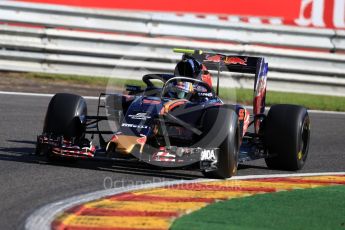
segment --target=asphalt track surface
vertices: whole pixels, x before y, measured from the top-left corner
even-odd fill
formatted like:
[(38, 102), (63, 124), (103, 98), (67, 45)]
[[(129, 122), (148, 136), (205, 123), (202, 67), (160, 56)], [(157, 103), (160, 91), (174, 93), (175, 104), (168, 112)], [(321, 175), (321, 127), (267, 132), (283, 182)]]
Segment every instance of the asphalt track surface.
[[(47, 204), (77, 195), (104, 189), (104, 181), (107, 187), (112, 186), (117, 187), (175, 180), (202, 178), (201, 173), (181, 170), (153, 170), (143, 166), (130, 165), (108, 161), (80, 161), (75, 164), (49, 164), (43, 158), (32, 155), (34, 151), (36, 135), (41, 132), (45, 112), (50, 99), (49, 97), (45, 97), (10, 95), (0, 95), (0, 187), (0, 229), (23, 229), (26, 218), (35, 210)], [(304, 168), (298, 173), (321, 172), (340, 172), (345, 171), (345, 114), (311, 113), (312, 131), (309, 158)], [(285, 171), (275, 171), (267, 169), (263, 160), (258, 160), (240, 166), (239, 175), (248, 175), (290, 173)], [(96, 107), (96, 100), (88, 100), (89, 115), (94, 114)]]

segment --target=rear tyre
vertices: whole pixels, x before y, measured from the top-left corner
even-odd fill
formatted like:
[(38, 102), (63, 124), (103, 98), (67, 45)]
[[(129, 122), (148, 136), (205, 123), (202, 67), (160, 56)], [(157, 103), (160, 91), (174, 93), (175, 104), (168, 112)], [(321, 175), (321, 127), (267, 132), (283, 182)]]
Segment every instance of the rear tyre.
[(301, 169), (305, 164), (308, 154), (310, 134), (310, 119), (306, 108), (294, 105), (273, 105), (271, 108), (265, 121), (264, 138), (267, 151), (268, 151), (269, 157), (265, 159), (268, 167), (273, 169), (295, 171)]
[(213, 108), (206, 111), (204, 118), (204, 124), (206, 136), (204, 137), (202, 142), (205, 143), (203, 147), (219, 147), (219, 155), (217, 165), (217, 170), (208, 172), (204, 171), (203, 173), (206, 177), (211, 178), (215, 178), (222, 179), (229, 178), (237, 173), (238, 162), (239, 148), (239, 143), (240, 139), (239, 134), (238, 118), (236, 112), (232, 108), (224, 106), (223, 108)]
[[(43, 134), (50, 135), (55, 138), (62, 137), (62, 135), (64, 139), (74, 139), (80, 142), (85, 136), (85, 127), (87, 112), (87, 107), (85, 99), (78, 95), (61, 93), (55, 95), (51, 100), (48, 107), (44, 123)], [(46, 152), (48, 159), (54, 161), (58, 159), (61, 160), (61, 158), (55, 156), (47, 149)]]

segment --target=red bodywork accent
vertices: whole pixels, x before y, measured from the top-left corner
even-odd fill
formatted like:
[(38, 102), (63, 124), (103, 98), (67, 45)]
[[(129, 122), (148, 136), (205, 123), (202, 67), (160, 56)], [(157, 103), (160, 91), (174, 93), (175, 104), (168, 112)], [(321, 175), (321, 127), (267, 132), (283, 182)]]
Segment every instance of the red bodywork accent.
[(169, 105), (168, 111), (170, 111), (177, 107), (186, 103), (185, 101), (181, 102), (182, 101), (178, 102), (177, 102), (173, 104), (170, 106)]
[(160, 112), (161, 115), (166, 113), (181, 105), (182, 105), (188, 102), (188, 100), (183, 99), (179, 99), (179, 100), (168, 102), (164, 105)]
[(38, 140), (40, 144), (44, 144), (51, 145), (52, 147), (52, 153), (56, 155), (67, 157), (80, 158), (90, 158), (94, 157), (94, 154), (96, 150), (96, 146), (90, 145), (90, 147), (81, 147), (74, 145), (72, 145), (72, 142), (68, 140), (62, 140), (63, 145), (59, 144), (62, 142), (56, 140), (41, 136)]
[(175, 162), (176, 158), (176, 156), (166, 151), (165, 147), (161, 147), (159, 148), (160, 150), (152, 155), (152, 160), (159, 162)]
[(243, 130), (243, 136), (244, 136), (248, 129), (250, 122), (250, 113), (246, 108), (245, 113), (244, 121)]
[(241, 59), (243, 58), (235, 57), (226, 57), (224, 61), (224, 63), (229, 64), (236, 64), (243, 65), (247, 65), (247, 58)]
[(206, 61), (210, 61), (213, 62), (218, 63), (222, 61), (224, 61), (225, 64), (232, 64), (247, 65), (247, 58), (233, 57), (226, 57), (222, 55), (215, 55), (211, 56), (208, 56), (206, 57)]
[(138, 138), (137, 141), (138, 144), (143, 145), (146, 143), (147, 139), (147, 137), (145, 136)]
[(266, 88), (263, 88), (254, 99), (254, 103), (253, 110), (254, 114), (257, 115), (261, 113), (261, 111), (263, 104), (262, 104), (264, 100), (264, 98), (266, 94)]
[(205, 65), (202, 65), (202, 81), (206, 83), (212, 88), (212, 77)]
[(243, 131), (242, 135), (244, 136), (247, 131), (248, 128), (250, 123), (250, 112), (246, 109), (240, 109), (238, 113), (238, 118), (240, 122), (243, 122)]
[(217, 63), (221, 61), (222, 60), (222, 56), (220, 55), (216, 55), (212, 56), (208, 56), (206, 57), (206, 61), (216, 62)]
[[(261, 89), (255, 97), (253, 103), (253, 111), (254, 115), (257, 115), (261, 114), (261, 111), (264, 106), (265, 99), (266, 93), (266, 85), (263, 85)], [(257, 133), (258, 133), (260, 129), (260, 125), (261, 123), (259, 119), (256, 119), (254, 125), (256, 134)]]
[(118, 136), (117, 135), (113, 135), (111, 139), (112, 142), (114, 142), (118, 140)]
[(76, 146), (74, 147), (54, 147), (52, 150), (52, 152), (56, 155), (68, 157), (81, 158), (90, 158), (94, 157), (95, 149), (94, 145), (90, 148), (86, 148), (86, 147), (81, 149)]
[(159, 100), (152, 100), (144, 99), (143, 102), (144, 104), (148, 104), (157, 105), (161, 103)]

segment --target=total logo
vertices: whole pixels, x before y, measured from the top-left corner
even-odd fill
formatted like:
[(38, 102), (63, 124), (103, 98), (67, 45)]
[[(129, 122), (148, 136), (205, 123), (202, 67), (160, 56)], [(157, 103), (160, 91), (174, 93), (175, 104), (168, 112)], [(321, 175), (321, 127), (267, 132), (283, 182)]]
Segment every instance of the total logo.
[(216, 161), (215, 151), (213, 150), (203, 150), (201, 153), (201, 161)]

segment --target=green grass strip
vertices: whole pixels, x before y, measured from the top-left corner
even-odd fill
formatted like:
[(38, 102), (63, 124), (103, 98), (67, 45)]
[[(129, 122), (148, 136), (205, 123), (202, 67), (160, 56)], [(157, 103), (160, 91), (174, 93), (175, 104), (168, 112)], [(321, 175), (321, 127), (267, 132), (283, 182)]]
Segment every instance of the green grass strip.
[[(266, 104), (269, 106), (275, 104), (294, 104), (304, 106), (309, 109), (336, 111), (345, 111), (345, 97), (331, 96), (316, 95), (297, 93), (292, 93), (272, 91), (268, 90), (266, 98)], [(33, 79), (37, 79), (37, 80), (54, 82), (61, 81), (77, 84), (89, 85), (105, 87), (108, 85), (119, 88), (127, 84), (144, 86), (143, 82), (139, 80), (130, 80), (117, 78), (95, 77), (89, 77), (70, 75), (44, 74), (40, 73), (28, 73), (23, 76)], [(220, 88), (220, 97), (226, 101), (231, 101), (246, 105), (252, 105), (253, 97), (253, 90), (240, 88)]]
[(200, 210), (175, 220), (172, 226), (171, 230), (187, 230), (196, 229), (201, 230), (205, 229), (230, 230), (274, 230), (278, 229), (291, 230), (319, 230), (334, 229), (345, 230), (345, 186), (332, 186), (312, 189), (298, 190), (283, 192), (264, 194), (214, 203)]
[[(318, 95), (298, 93), (292, 93), (272, 91), (267, 90), (266, 103), (268, 106), (276, 104), (294, 104), (303, 106), (309, 109), (319, 110), (338, 111), (345, 111), (345, 97), (332, 96)], [(248, 105), (252, 105), (253, 101), (253, 90), (240, 88), (235, 89), (227, 88), (220, 88), (220, 97), (225, 100), (235, 101), (240, 104)]]

